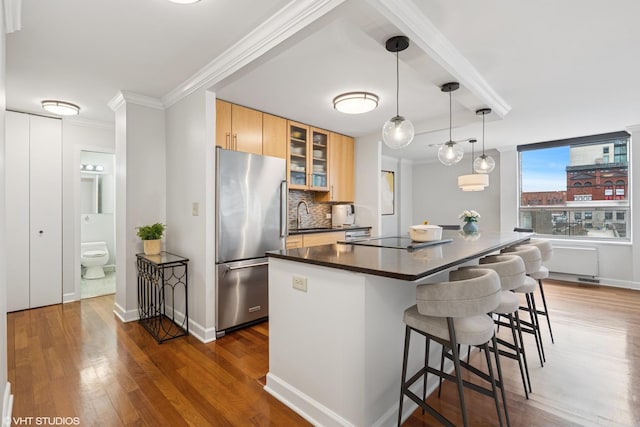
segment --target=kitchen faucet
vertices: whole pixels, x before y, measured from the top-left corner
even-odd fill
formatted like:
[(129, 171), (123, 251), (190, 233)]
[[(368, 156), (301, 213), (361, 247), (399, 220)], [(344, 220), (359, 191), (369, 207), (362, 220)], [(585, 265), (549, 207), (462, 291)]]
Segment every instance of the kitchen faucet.
[(297, 206), (296, 210), (297, 216), (297, 226), (298, 230), (300, 228), (301, 220), (300, 209), (299, 209), (301, 205), (304, 205), (306, 210), (306, 212), (307, 216), (310, 212), (307, 204), (306, 201), (300, 201)]

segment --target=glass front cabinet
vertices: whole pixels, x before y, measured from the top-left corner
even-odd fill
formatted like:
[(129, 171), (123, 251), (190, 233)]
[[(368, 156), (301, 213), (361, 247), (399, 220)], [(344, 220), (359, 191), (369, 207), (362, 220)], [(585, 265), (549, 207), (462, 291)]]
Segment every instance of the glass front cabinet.
[(289, 121), (288, 132), (288, 155), (287, 170), (289, 182), (289, 188), (294, 189), (321, 191), (329, 191), (328, 176), (328, 160), (330, 141), (329, 132), (311, 127), (301, 124)]

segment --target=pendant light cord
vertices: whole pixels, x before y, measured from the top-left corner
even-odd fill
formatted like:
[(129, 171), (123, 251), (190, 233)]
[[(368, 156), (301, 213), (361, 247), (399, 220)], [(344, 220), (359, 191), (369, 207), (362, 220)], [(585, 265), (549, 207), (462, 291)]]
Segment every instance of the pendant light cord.
[(471, 165), (471, 173), (473, 174), (475, 173), (474, 166), (474, 161), (473, 159), (475, 158), (474, 151), (474, 147), (475, 143), (471, 142), (472, 148)]
[(483, 129), (482, 138), (482, 153), (484, 159), (485, 153), (485, 115), (487, 114), (483, 113), (482, 115), (483, 119), (483, 124), (482, 131)]
[(449, 91), (449, 96), (450, 100), (449, 104), (449, 142), (452, 142), (452, 91)]
[(396, 84), (396, 117), (400, 116), (399, 115), (399, 47), (397, 43), (396, 46)]

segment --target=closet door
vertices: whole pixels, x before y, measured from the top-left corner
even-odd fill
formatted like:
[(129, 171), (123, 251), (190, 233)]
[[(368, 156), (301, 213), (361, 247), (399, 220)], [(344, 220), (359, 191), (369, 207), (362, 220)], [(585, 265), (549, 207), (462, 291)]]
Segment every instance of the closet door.
[(62, 147), (61, 120), (34, 116), (30, 116), (30, 179), (29, 190), (30, 234), (29, 238), (30, 246), (30, 308), (62, 303)]
[(7, 312), (22, 310), (29, 308), (29, 276), (30, 272), (29, 255), (29, 115), (12, 112), (5, 112), (6, 124), (5, 167), (7, 184), (5, 189), (6, 217), (7, 225), (6, 229), (7, 247)]

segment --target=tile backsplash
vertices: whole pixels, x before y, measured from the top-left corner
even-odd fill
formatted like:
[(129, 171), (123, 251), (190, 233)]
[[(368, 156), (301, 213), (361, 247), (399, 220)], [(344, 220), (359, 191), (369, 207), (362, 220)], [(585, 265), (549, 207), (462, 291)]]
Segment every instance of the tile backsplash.
[(314, 193), (309, 191), (290, 190), (288, 200), (288, 228), (297, 228), (297, 208), (300, 201), (306, 202), (309, 208), (309, 215), (302, 205), (300, 208), (301, 221), (300, 228), (325, 227), (331, 227), (331, 218), (327, 219), (326, 216), (331, 213), (331, 205), (323, 203), (315, 203), (314, 198)]

